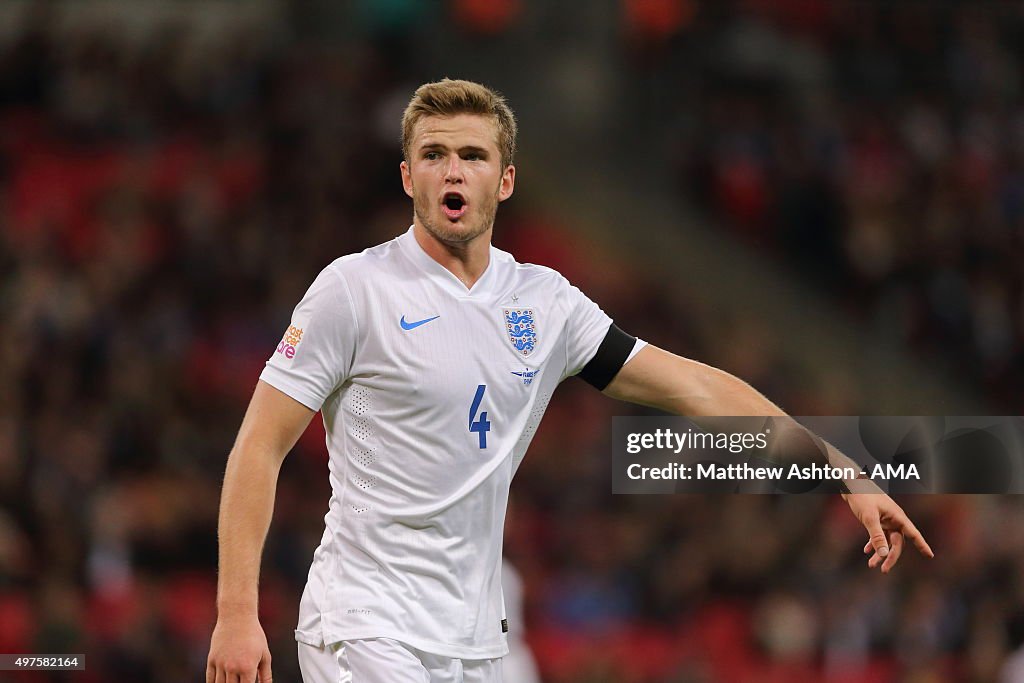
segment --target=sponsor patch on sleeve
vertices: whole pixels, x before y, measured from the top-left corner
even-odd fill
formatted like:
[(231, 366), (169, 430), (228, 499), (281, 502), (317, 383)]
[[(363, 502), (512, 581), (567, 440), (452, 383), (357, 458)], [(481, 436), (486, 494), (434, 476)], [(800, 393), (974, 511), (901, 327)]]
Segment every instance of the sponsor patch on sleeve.
[(289, 359), (294, 358), (297, 348), (301, 341), (303, 333), (303, 330), (294, 326), (289, 326), (286, 331), (281, 341), (277, 347), (276, 353), (280, 354)]

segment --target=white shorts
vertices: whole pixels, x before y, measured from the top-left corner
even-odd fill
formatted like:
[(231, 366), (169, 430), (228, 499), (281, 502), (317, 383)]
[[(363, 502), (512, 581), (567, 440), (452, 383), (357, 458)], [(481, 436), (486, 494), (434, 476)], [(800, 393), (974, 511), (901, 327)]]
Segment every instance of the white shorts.
[(298, 662), (304, 683), (502, 683), (502, 659), (469, 660), (457, 659), (427, 653), (392, 639), (376, 638), (341, 642), (319, 648), (302, 642), (298, 642)]

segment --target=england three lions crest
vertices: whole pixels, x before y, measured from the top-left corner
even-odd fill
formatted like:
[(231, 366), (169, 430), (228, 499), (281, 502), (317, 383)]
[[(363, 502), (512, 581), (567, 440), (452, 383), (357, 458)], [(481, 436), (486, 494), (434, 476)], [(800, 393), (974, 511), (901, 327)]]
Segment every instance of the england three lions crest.
[(509, 340), (518, 353), (524, 357), (528, 356), (535, 350), (538, 338), (533, 309), (517, 308), (503, 308), (507, 334)]

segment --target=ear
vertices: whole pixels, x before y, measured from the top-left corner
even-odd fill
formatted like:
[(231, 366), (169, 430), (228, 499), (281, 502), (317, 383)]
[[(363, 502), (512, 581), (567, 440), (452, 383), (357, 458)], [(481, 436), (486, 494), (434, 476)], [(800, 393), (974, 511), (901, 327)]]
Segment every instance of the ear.
[(413, 185), (410, 166), (407, 162), (403, 160), (400, 165), (403, 188), (406, 194), (411, 198), (414, 196), (413, 191)]
[(515, 166), (511, 164), (506, 167), (500, 183), (498, 197), (499, 201), (504, 201), (513, 195), (515, 180)]

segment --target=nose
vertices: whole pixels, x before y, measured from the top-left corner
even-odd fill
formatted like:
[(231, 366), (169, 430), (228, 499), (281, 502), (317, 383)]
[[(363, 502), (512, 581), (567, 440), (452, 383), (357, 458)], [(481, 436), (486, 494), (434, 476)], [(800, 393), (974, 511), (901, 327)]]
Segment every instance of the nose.
[(460, 160), (458, 154), (453, 154), (449, 156), (449, 161), (445, 175), (445, 181), (449, 183), (463, 183), (463, 178)]

